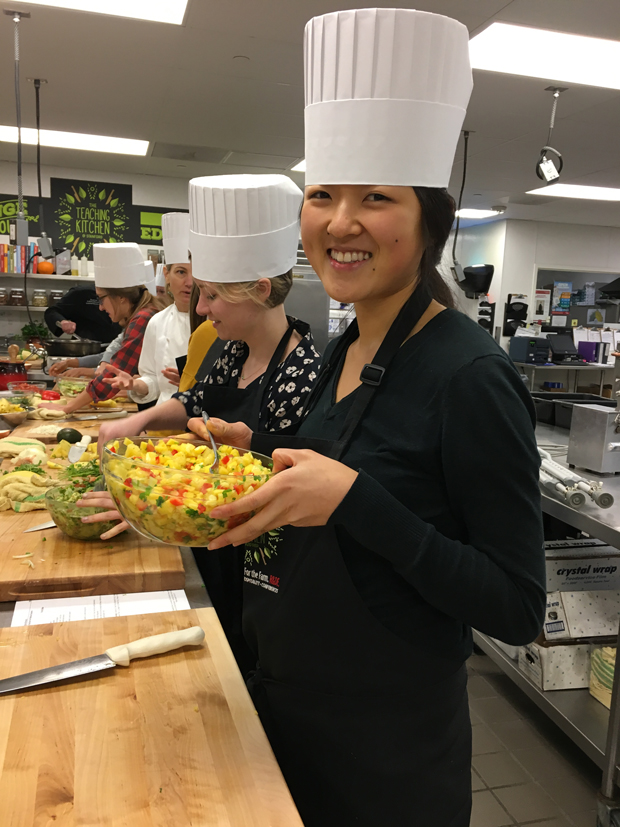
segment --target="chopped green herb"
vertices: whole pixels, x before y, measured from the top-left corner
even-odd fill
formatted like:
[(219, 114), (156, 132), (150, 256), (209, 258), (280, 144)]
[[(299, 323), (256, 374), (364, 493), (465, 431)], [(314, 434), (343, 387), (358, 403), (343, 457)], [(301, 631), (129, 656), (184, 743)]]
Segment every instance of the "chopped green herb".
[(29, 471), (41, 475), (45, 475), (45, 471), (40, 466), (29, 463), (24, 463), (18, 466), (17, 466), (10, 471), (4, 471), (3, 474), (4, 475), (18, 471)]
[(42, 537), (42, 541), (44, 542), (46, 541), (46, 537)]
[(157, 507), (161, 507), (161, 505), (165, 502), (165, 498), (163, 496), (159, 496), (156, 502)]

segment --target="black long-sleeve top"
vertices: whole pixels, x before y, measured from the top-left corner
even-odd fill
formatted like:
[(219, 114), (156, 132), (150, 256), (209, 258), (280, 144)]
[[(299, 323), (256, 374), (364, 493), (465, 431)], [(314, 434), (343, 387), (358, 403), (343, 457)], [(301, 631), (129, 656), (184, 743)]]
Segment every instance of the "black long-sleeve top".
[[(532, 641), (541, 629), (545, 607), (543, 535), (538, 475), (539, 460), (534, 435), (534, 412), (530, 397), (511, 361), (487, 333), (460, 312), (445, 309), (400, 348), (341, 461), (361, 473), (331, 518), (349, 574), (367, 607), (386, 627), (442, 659), (463, 661), (471, 651), (471, 626), (514, 645)], [(299, 437), (337, 438), (355, 391), (335, 405), (335, 376), (297, 433)]]
[(69, 290), (62, 299), (45, 311), (44, 318), (49, 329), (56, 336), (60, 336), (63, 331), (56, 323), (65, 320), (76, 322), (76, 334), (81, 337), (108, 344), (122, 332), (122, 328), (117, 324), (111, 321), (107, 313), (100, 310), (96, 292), (94, 288), (87, 285), (77, 285)]

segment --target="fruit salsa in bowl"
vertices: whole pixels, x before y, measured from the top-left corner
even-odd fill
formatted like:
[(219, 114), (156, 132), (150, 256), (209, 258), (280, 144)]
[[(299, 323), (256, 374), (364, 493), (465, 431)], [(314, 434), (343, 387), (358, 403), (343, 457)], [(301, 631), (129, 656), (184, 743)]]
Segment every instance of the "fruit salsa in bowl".
[(112, 440), (104, 446), (102, 463), (106, 486), (123, 518), (144, 537), (173, 545), (205, 547), (218, 536), (249, 519), (253, 511), (225, 520), (214, 519), (210, 516), (212, 509), (241, 498), (262, 486), (273, 474), (271, 458), (223, 444), (218, 447), (219, 462), (212, 474), (209, 470), (214, 460), (213, 451), (209, 443), (166, 438), (129, 437), (122, 440)]

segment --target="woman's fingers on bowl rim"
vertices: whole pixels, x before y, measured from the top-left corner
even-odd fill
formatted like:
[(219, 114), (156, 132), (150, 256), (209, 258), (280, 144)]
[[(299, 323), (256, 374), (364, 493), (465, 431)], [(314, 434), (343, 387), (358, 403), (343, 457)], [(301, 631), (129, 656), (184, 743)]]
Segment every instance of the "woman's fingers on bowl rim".
[(103, 522), (111, 520), (122, 520), (122, 516), (116, 509), (85, 516), (80, 518), (83, 523), (88, 523)]
[(248, 542), (260, 536), (265, 533), (281, 526), (282, 524), (275, 516), (270, 515), (271, 509), (266, 509), (256, 514), (244, 523), (232, 529), (221, 535), (209, 544), (208, 548), (211, 550), (216, 550), (227, 545), (237, 546)]
[(211, 511), (211, 516), (215, 519), (228, 519), (234, 516), (256, 510), (264, 506), (270, 501), (271, 497), (265, 497), (263, 493), (263, 487), (245, 496), (241, 497), (226, 505), (218, 506)]
[(123, 520), (107, 532), (103, 533), (100, 537), (101, 540), (107, 540), (111, 539), (129, 528), (129, 524)]

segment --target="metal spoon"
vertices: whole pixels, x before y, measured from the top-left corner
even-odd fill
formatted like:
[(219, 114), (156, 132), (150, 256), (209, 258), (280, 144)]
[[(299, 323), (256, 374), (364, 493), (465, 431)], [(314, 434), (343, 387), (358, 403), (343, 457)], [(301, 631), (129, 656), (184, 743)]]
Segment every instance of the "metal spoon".
[(212, 449), (214, 453), (214, 460), (212, 464), (209, 469), (209, 473), (215, 473), (215, 469), (219, 462), (219, 458), (216, 443), (212, 432), (208, 429), (208, 425), (207, 425), (209, 418), (208, 414), (203, 410), (202, 416), (203, 420), (208, 431), (211, 443)]

